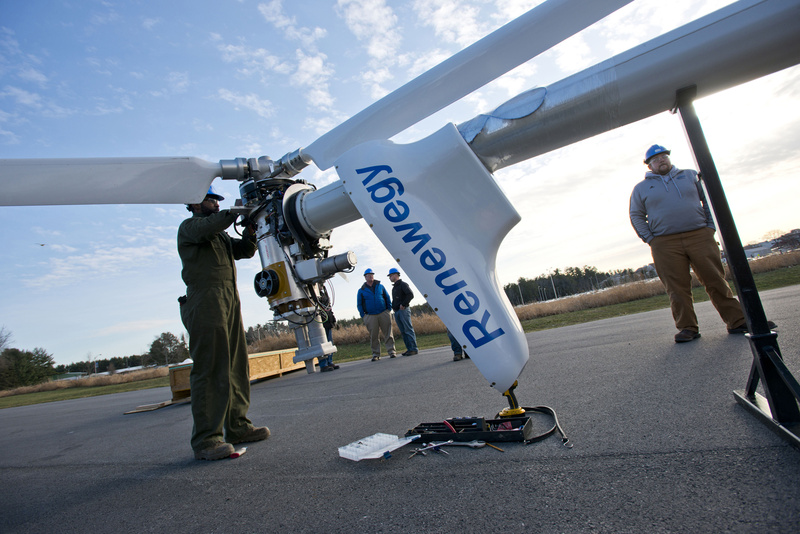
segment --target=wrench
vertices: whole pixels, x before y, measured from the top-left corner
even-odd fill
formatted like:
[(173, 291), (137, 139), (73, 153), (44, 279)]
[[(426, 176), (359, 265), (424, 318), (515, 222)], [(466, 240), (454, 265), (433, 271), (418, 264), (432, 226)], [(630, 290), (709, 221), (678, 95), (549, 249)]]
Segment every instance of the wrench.
[(433, 442), (429, 445), (434, 446), (464, 446), (472, 448), (481, 448), (485, 446), (487, 442), (475, 440), (468, 442), (456, 442), (451, 440), (446, 442)]

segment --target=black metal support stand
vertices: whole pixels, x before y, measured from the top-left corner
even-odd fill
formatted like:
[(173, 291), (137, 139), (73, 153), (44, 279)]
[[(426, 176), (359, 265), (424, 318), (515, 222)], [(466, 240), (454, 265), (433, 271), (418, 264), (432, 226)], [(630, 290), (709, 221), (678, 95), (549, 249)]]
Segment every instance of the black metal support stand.
[[(718, 235), (720, 236), (749, 331), (748, 337), (754, 358), (746, 389), (734, 391), (735, 399), (779, 435), (796, 447), (800, 448), (800, 385), (784, 364), (777, 341), (777, 334), (771, 331), (737, 230), (718, 174), (693, 104), (697, 88), (693, 86), (677, 91), (676, 109), (679, 113), (706, 191), (706, 195), (718, 223)], [(756, 392), (760, 381), (765, 396)]]

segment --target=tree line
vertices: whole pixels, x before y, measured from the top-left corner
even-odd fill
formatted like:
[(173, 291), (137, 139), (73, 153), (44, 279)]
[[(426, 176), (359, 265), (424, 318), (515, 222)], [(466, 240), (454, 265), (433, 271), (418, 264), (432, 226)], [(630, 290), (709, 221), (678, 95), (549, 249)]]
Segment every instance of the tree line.
[[(511, 304), (515, 306), (540, 302), (606, 288), (634, 281), (657, 277), (653, 266), (645, 266), (635, 270), (630, 268), (614, 270), (607, 272), (603, 272), (592, 266), (568, 267), (563, 270), (557, 268), (553, 272), (542, 274), (532, 279), (522, 277), (515, 283), (506, 284), (503, 289)], [(248, 345), (255, 343), (266, 337), (273, 336), (277, 337), (287, 333), (291, 334), (292, 330), (289, 325), (283, 322), (269, 322), (249, 327), (246, 331), (246, 338)], [(412, 316), (436, 313), (428, 303), (412, 305), (409, 310)], [(343, 327), (361, 324), (362, 320), (357, 317), (348, 319), (338, 319), (337, 325)]]
[(544, 301), (606, 288), (633, 281), (656, 277), (655, 272), (649, 265), (636, 270), (630, 269), (625, 269), (603, 272), (592, 266), (568, 267), (564, 270), (556, 269), (550, 273), (542, 274), (532, 279), (522, 277), (515, 283), (506, 284), (503, 288), (505, 293), (509, 300), (514, 306)]
[(2, 327), (0, 331), (0, 390), (35, 385), (49, 380), (58, 375), (68, 373), (81, 373), (87, 375), (97, 373), (111, 373), (133, 367), (144, 367), (179, 363), (189, 358), (188, 346), (184, 334), (179, 338), (170, 332), (163, 333), (154, 339), (148, 351), (144, 354), (102, 359), (92, 357), (90, 352), (86, 360), (69, 364), (55, 365), (53, 356), (41, 348), (26, 350), (12, 347), (12, 335), (6, 328)]

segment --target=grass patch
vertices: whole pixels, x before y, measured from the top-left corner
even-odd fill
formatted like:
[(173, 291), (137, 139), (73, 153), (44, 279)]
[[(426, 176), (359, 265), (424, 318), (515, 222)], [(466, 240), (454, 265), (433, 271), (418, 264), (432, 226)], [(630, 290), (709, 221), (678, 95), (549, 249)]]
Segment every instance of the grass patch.
[(0, 398), (0, 409), (21, 406), (90, 397), (153, 388), (169, 386), (169, 376), (109, 385), (76, 387), (65, 389), (48, 390), (8, 396)]
[[(524, 332), (538, 331), (594, 321), (604, 319), (662, 309), (669, 307), (669, 299), (666, 293), (628, 302), (617, 303), (595, 308), (584, 309), (539, 317), (521, 322)], [(759, 291), (764, 291), (777, 288), (800, 284), (800, 267), (796, 266), (773, 271), (754, 274), (754, 280)], [(692, 292), (695, 303), (708, 301), (709, 298), (703, 287), (695, 287)], [(735, 295), (736, 290), (731, 283)]]

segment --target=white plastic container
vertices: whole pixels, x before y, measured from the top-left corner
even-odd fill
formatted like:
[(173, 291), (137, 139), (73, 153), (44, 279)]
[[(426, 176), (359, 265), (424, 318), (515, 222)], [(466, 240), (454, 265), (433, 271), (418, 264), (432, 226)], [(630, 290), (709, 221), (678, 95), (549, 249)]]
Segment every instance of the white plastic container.
[(394, 450), (403, 446), (420, 437), (419, 435), (415, 435), (401, 438), (397, 436), (383, 433), (378, 433), (371, 436), (363, 438), (357, 441), (338, 448), (340, 457), (355, 461), (359, 461), (363, 459), (368, 459), (387, 458), (391, 456), (389, 453)]

